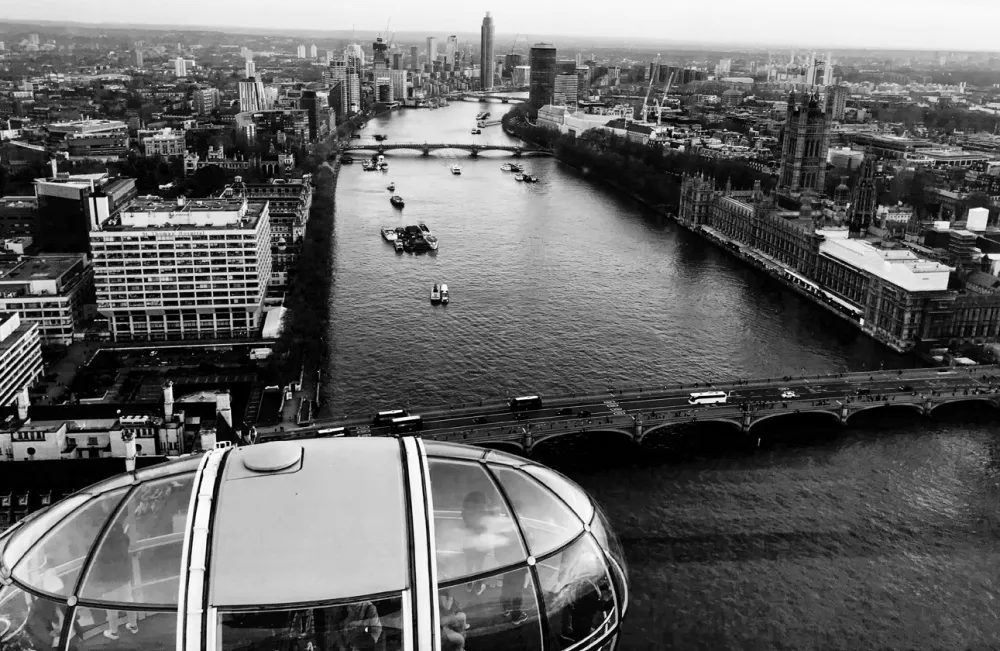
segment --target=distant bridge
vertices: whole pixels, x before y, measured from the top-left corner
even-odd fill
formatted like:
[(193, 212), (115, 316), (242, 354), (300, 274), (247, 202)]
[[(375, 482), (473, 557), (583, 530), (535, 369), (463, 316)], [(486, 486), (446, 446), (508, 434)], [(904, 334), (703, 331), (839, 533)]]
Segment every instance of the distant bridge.
[(447, 99), (460, 100), (477, 100), (481, 101), (492, 100), (498, 100), (502, 103), (522, 103), (528, 101), (527, 98), (519, 97), (514, 97), (504, 94), (476, 92), (458, 92), (447, 95)]
[[(570, 435), (588, 434), (641, 445), (650, 435), (670, 436), (700, 424), (759, 438), (762, 425), (779, 422), (798, 423), (807, 428), (818, 421), (849, 426), (858, 414), (876, 411), (899, 411), (931, 416), (941, 406), (960, 403), (980, 403), (1000, 408), (1000, 366), (977, 366), (960, 369), (917, 369), (777, 379), (762, 379), (710, 384), (705, 383), (628, 389), (609, 388), (605, 394), (545, 396), (543, 409), (513, 414), (505, 402), (454, 405), (435, 409), (409, 409), (424, 416), (423, 438), (486, 446), (530, 454), (537, 444)], [(316, 421), (309, 428), (283, 433), (262, 433), (261, 440), (315, 436), (318, 428), (343, 426), (359, 435), (389, 435), (388, 427), (373, 427), (368, 419)], [(725, 405), (688, 404), (691, 392), (724, 391), (730, 394)]]
[(445, 150), (449, 149), (467, 151), (475, 158), (482, 151), (503, 151), (511, 153), (518, 158), (523, 154), (551, 155), (553, 151), (529, 145), (499, 145), (468, 143), (381, 143), (358, 145), (351, 145), (344, 147), (344, 151), (370, 151), (382, 154), (395, 150), (409, 150), (420, 151), (425, 157), (432, 151)]

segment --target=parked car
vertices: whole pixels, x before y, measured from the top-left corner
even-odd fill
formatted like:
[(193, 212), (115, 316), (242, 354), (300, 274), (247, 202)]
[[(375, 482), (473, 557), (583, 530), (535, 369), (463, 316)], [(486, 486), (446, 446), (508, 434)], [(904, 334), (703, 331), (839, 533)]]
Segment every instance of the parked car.
[(580, 410), (577, 414), (578, 419), (579, 418), (586, 418), (591, 417), (592, 413), (588, 410)]
[(485, 424), (487, 421), (486, 417), (482, 416), (478, 416), (473, 419), (474, 424)]

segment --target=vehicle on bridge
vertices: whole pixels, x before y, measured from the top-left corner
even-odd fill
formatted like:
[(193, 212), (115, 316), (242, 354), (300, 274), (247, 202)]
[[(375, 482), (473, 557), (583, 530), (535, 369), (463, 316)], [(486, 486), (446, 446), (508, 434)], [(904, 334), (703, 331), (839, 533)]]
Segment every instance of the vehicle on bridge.
[(510, 400), (509, 404), (511, 411), (520, 411), (541, 409), (543, 405), (540, 397), (536, 395), (517, 397)]
[(699, 392), (691, 393), (689, 397), (688, 403), (694, 405), (726, 404), (730, 394), (722, 391), (710, 391), (708, 392)]
[(798, 397), (795, 391), (791, 390), (784, 386), (781, 390), (781, 399), (793, 399)]
[(393, 419), (390, 424), (390, 431), (394, 434), (419, 431), (423, 430), (423, 424), (422, 417), (418, 415), (412, 415)]
[(337, 427), (333, 428), (320, 429), (316, 433), (316, 437), (318, 438), (339, 437), (346, 436), (347, 432), (346, 427)]
[(404, 409), (390, 409), (388, 410), (383, 410), (378, 412), (373, 419), (373, 425), (378, 426), (382, 426), (390, 424), (394, 419), (407, 416), (410, 414)]

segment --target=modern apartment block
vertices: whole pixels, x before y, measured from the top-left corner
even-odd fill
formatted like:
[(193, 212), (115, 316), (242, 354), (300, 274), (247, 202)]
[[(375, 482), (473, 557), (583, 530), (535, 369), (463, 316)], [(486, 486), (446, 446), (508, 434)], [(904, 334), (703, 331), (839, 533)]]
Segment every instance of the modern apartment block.
[(0, 312), (0, 407), (6, 407), (18, 404), (19, 410), (26, 410), (28, 405), (28, 389), (43, 372), (39, 330), (37, 325), (23, 321), (16, 312)]
[(263, 305), (272, 266), (269, 208), (267, 202), (250, 202), (242, 198), (168, 201), (157, 198), (139, 198), (91, 233), (98, 311), (108, 318), (112, 336), (115, 341), (249, 337), (255, 335), (261, 324)]
[(135, 179), (127, 178), (112, 178), (105, 173), (71, 175), (66, 173), (57, 173), (51, 178), (34, 180), (38, 210), (37, 241), (45, 253), (88, 253), (90, 249), (89, 233), (102, 221), (115, 214), (120, 207), (136, 196)]
[(0, 237), (4, 238), (13, 237), (31, 237), (35, 235), (36, 230), (38, 207), (38, 199), (33, 196), (8, 196), (0, 198)]
[(14, 261), (0, 262), (0, 312), (18, 312), (25, 323), (38, 325), (39, 336), (44, 343), (67, 345), (72, 343), (85, 317), (85, 304), (92, 302), (94, 288), (93, 271), (83, 254), (75, 255), (43, 255), (31, 257), (26, 256)]

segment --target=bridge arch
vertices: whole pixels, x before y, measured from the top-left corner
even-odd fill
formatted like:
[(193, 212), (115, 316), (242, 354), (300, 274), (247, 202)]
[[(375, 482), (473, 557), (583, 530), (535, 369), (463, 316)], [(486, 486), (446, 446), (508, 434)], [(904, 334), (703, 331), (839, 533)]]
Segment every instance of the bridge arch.
[(923, 406), (918, 403), (904, 403), (886, 402), (882, 401), (873, 403), (850, 412), (846, 420), (845, 424), (850, 425), (853, 418), (859, 414), (872, 412), (874, 410), (887, 410), (908, 409), (918, 414), (923, 414)]
[(928, 415), (931, 415), (940, 407), (950, 406), (965, 402), (985, 403), (995, 408), (1000, 409), (1000, 404), (996, 395), (962, 395), (953, 397), (944, 400), (933, 405), (928, 412)]
[(640, 444), (653, 433), (665, 433), (672, 428), (676, 428), (684, 426), (695, 425), (703, 426), (714, 424), (727, 425), (734, 429), (736, 433), (742, 432), (742, 425), (738, 421), (720, 418), (714, 419), (700, 419), (693, 421), (678, 421), (662, 423), (655, 425), (643, 430), (642, 434), (638, 438), (636, 442)]
[(623, 439), (631, 445), (634, 441), (634, 435), (629, 431), (616, 428), (607, 428), (596, 427), (587, 429), (581, 428), (567, 428), (569, 429), (546, 432), (537, 436), (533, 435), (533, 441), (528, 450), (529, 453), (543, 443), (551, 443), (557, 440), (575, 436), (576, 437), (588, 439), (592, 441), (598, 439), (603, 435), (610, 434), (620, 443)]
[(840, 424), (840, 418), (838, 414), (832, 411), (819, 409), (810, 409), (808, 410), (788, 411), (769, 414), (751, 421), (749, 432), (754, 433), (758, 433), (762, 424), (766, 423), (773, 425), (785, 419), (798, 419), (807, 420), (816, 417), (822, 418), (834, 424)]

